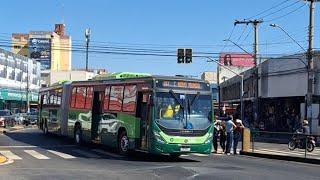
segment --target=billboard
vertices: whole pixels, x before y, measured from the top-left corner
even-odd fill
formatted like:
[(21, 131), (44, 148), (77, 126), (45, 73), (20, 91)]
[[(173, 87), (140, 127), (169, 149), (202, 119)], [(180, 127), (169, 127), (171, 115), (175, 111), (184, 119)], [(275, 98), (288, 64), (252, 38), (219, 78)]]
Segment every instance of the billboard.
[(254, 59), (252, 54), (242, 53), (221, 53), (219, 57), (219, 61), (226, 66), (246, 67), (253, 67), (255, 63), (254, 64)]
[(242, 53), (231, 52), (229, 53), (220, 53), (219, 60), (219, 62), (225, 66), (229, 66), (227, 67), (229, 68), (227, 69), (220, 66), (218, 69), (219, 73), (219, 82), (221, 83), (235, 76), (235, 73), (234, 73), (229, 70), (228, 69), (230, 69), (238, 74), (247, 70), (253, 67), (254, 67), (255, 64), (254, 59), (252, 54)]
[(51, 68), (51, 39), (49, 38), (30, 38), (29, 41), (29, 54), (30, 58), (37, 60), (40, 64), (41, 70), (50, 70)]

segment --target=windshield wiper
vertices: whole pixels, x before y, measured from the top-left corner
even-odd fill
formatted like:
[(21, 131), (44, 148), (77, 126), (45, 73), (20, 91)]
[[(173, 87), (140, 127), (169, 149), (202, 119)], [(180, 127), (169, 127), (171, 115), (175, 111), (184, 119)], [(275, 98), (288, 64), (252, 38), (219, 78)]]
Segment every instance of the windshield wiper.
[(170, 90), (169, 92), (170, 94), (176, 101), (180, 106), (183, 110), (184, 108), (183, 104), (179, 101), (179, 99), (173, 91), (174, 90)]
[(197, 92), (197, 93), (193, 99), (192, 100), (190, 105), (192, 106), (196, 99), (198, 99), (199, 95), (200, 97), (200, 92)]

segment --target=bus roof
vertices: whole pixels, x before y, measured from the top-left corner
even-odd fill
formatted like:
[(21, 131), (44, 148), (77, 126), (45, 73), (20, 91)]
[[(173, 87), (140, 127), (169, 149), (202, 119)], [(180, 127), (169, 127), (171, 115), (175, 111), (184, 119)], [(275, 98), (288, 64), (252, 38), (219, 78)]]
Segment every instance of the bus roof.
[(116, 79), (120, 79), (131, 78), (146, 77), (150, 77), (151, 75), (152, 74), (145, 73), (141, 73), (125, 72), (119, 72), (115, 73), (99, 75), (93, 78), (93, 80), (99, 80)]
[(40, 91), (44, 91), (61, 87), (64, 85), (62, 84), (70, 83), (75, 85), (79, 84), (83, 84), (88, 85), (92, 83), (93, 84), (98, 84), (110, 82), (116, 82), (114, 83), (121, 82), (128, 82), (147, 81), (152, 81), (156, 80), (163, 81), (167, 80), (170, 81), (178, 81), (193, 82), (209, 84), (208, 82), (201, 79), (197, 79), (188, 77), (180, 76), (173, 76), (153, 75), (147, 75), (146, 73), (144, 77), (142, 72), (139, 76), (134, 77), (134, 74), (132, 74), (132, 77), (129, 76), (117, 78), (120, 74), (113, 75), (106, 78), (101, 78), (83, 81), (66, 81), (62, 83), (58, 83), (49, 87), (43, 88), (42, 87)]

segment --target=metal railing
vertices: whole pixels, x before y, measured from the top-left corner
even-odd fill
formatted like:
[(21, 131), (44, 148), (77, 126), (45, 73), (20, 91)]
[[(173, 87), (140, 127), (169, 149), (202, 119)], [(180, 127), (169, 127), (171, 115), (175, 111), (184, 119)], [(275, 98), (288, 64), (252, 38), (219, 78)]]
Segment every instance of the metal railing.
[(279, 155), (283, 156), (296, 157), (314, 159), (320, 159), (320, 149), (319, 147), (320, 135), (313, 135), (298, 133), (279, 132), (259, 131), (250, 131), (250, 147), (249, 152), (256, 153), (272, 155)]

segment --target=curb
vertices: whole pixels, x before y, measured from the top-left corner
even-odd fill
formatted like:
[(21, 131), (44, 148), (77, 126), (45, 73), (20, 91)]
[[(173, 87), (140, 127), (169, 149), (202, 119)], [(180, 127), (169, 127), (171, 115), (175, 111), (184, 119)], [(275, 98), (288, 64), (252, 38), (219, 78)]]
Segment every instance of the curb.
[(313, 164), (319, 164), (320, 166), (320, 160), (318, 159), (304, 158), (300, 157), (286, 156), (280, 155), (268, 154), (258, 153), (250, 152), (240, 151), (240, 154), (243, 155), (255, 157), (265, 158), (270, 159), (282, 160), (289, 161), (299, 162)]
[(4, 156), (0, 155), (0, 165), (7, 162), (8, 159)]

